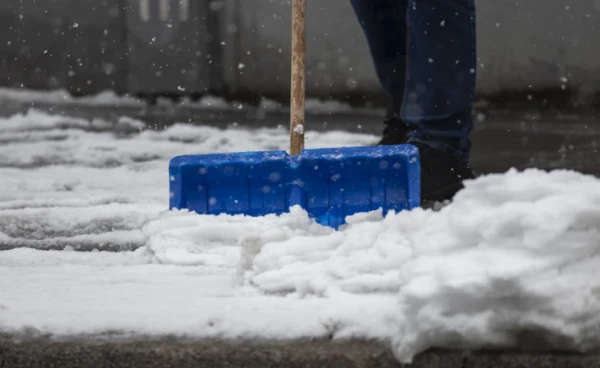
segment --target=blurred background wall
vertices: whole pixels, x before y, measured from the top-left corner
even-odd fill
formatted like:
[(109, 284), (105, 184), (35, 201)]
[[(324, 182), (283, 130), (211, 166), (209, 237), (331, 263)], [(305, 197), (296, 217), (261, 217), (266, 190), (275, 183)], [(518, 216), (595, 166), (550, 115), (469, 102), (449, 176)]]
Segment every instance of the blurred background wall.
[[(76, 95), (89, 94), (111, 89), (121, 93), (145, 95), (213, 94), (251, 99), (262, 95), (286, 100), (289, 86), (290, 32), (290, 0), (2, 0), (0, 9), (0, 86), (35, 89), (66, 89)], [(521, 99), (528, 94), (576, 99), (584, 103), (600, 93), (600, 0), (580, 0), (573, 2), (558, 0), (478, 0), (478, 46), (479, 50), (478, 93), (480, 97), (517, 96)], [(381, 94), (364, 37), (348, 0), (308, 0), (307, 29), (307, 94), (312, 97), (360, 100), (364, 97), (375, 98)]]

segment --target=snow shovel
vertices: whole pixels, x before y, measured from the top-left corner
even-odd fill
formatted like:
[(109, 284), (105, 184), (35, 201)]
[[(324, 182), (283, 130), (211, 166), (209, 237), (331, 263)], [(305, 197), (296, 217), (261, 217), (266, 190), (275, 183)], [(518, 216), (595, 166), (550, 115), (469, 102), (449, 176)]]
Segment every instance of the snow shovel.
[(305, 88), (305, 0), (292, 0), (292, 48), (291, 83), (290, 154), (284, 151), (222, 153), (173, 157), (169, 164), (170, 184), (170, 209), (185, 209), (201, 214), (216, 215), (221, 214), (259, 216), (284, 214), (293, 206), (301, 206), (317, 223), (337, 229), (345, 223), (346, 217), (355, 214), (377, 210), (398, 212), (420, 207), (420, 166), (418, 150), (414, 145), (304, 149), (305, 117), (304, 110)]

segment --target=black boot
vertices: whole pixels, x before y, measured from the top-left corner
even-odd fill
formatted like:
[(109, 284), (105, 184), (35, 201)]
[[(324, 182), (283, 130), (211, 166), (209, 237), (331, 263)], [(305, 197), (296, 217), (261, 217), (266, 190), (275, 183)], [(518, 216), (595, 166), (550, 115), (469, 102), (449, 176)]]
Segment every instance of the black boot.
[(436, 202), (442, 203), (453, 199), (456, 193), (464, 188), (463, 181), (476, 178), (468, 163), (459, 161), (452, 156), (443, 152), (436, 150), (425, 144), (415, 142), (410, 144), (414, 144), (419, 150), (421, 166), (421, 195), (422, 207), (429, 208), (435, 206)]
[(402, 101), (401, 97), (396, 99), (393, 99), (387, 111), (383, 122), (385, 126), (383, 131), (382, 138), (377, 145), (397, 145), (405, 143), (408, 133), (414, 129), (413, 127), (406, 124), (401, 120), (399, 114)]
[(377, 145), (397, 145), (405, 143), (407, 134), (413, 129), (398, 118), (391, 117), (384, 120), (385, 127), (383, 131), (382, 139), (378, 143)]
[[(425, 144), (417, 142), (412, 143), (419, 149), (421, 165), (421, 197), (422, 207), (427, 208), (435, 207), (437, 203), (443, 204), (445, 202), (452, 200), (457, 192), (464, 188), (463, 181), (474, 178), (475, 176), (468, 163), (459, 161), (452, 156), (440, 151), (436, 150)], [(401, 99), (394, 99), (388, 110), (384, 121), (385, 127), (382, 138), (377, 145), (393, 145), (406, 144), (409, 133), (416, 129), (412, 126), (406, 124), (400, 119), (399, 115)]]

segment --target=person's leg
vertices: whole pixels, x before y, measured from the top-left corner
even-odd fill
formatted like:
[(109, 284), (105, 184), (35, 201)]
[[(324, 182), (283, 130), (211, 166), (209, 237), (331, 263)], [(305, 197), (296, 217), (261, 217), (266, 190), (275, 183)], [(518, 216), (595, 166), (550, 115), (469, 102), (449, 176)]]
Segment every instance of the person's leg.
[(407, 47), (407, 29), (406, 20), (408, 0), (351, 0), (352, 5), (366, 37), (378, 78), (385, 92), (390, 96), (398, 101), (399, 108), (404, 95), (405, 86)]
[(408, 0), (350, 0), (366, 38), (375, 68), (377, 76), (384, 91), (390, 98), (390, 104), (384, 122), (386, 126), (380, 144), (399, 144), (404, 143), (409, 127), (402, 123), (400, 116), (401, 106), (404, 98), (406, 71), (407, 49), (407, 12)]
[(418, 126), (409, 136), (408, 142), (419, 142), (455, 157), (462, 161), (468, 161), (471, 145), (470, 134), (473, 128), (472, 109), (476, 78), (476, 32), (474, 0), (411, 0), (408, 7), (408, 52), (406, 86), (402, 108), (401, 117), (404, 122)]
[(396, 100), (394, 111), (400, 112), (400, 118), (392, 119), (393, 124), (389, 125), (380, 144), (394, 144), (411, 143), (419, 148), (421, 163), (421, 198), (424, 206), (429, 206), (432, 202), (450, 200), (463, 186), (462, 182), (473, 177), (468, 161), (471, 146), (470, 135), (473, 125), (471, 115), (476, 73), (475, 15), (474, 0), (351, 0), (367, 38), (378, 76), (385, 91)]

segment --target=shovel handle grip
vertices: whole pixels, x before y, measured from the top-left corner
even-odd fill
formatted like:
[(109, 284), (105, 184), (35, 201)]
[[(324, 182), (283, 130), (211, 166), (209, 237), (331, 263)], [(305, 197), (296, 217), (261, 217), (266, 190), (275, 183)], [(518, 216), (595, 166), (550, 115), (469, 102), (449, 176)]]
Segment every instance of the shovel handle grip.
[(306, 41), (305, 21), (306, 11), (306, 0), (292, 0), (292, 44), (291, 67), (291, 79), (290, 132), (291, 154), (295, 156), (299, 155), (304, 148), (305, 116), (305, 63)]

